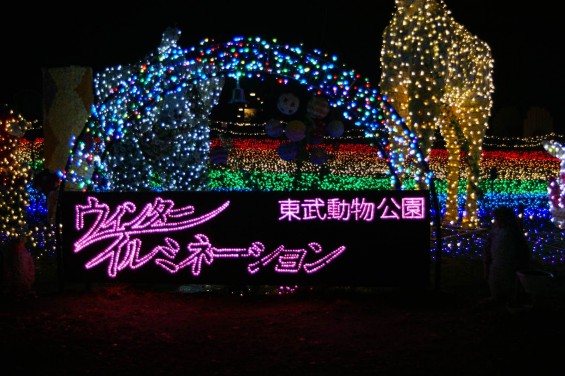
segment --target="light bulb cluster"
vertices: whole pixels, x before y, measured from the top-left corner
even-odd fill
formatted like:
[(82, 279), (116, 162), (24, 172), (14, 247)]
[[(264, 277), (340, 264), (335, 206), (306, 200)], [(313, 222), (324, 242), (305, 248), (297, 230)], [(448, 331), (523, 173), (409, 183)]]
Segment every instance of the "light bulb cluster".
[[(386, 162), (390, 171), (392, 186), (396, 186), (399, 167), (404, 172), (402, 151), (408, 150), (410, 159), (417, 162), (408, 170), (429, 181), (430, 176), (425, 171), (425, 162), (417, 148), (414, 134), (408, 131), (403, 118), (399, 116), (389, 102), (366, 78), (338, 63), (337, 58), (317, 51), (305, 52), (302, 47), (278, 44), (277, 40), (269, 42), (260, 38), (235, 38), (229, 42), (222, 44), (206, 39), (197, 47), (182, 49), (176, 43), (180, 32), (168, 30), (163, 36), (161, 46), (141, 62), (135, 65), (109, 69), (95, 77), (97, 104), (83, 134), (71, 140), (72, 147), (68, 171), (60, 172), (72, 186), (81, 190), (162, 190), (205, 189), (205, 182), (193, 186), (193, 182), (205, 175), (207, 152), (206, 116), (217, 102), (224, 76), (238, 79), (243, 77), (263, 79), (267, 76), (275, 76), (282, 86), (292, 80), (299, 83), (312, 93), (327, 98), (330, 106), (341, 110), (343, 118), (364, 130), (383, 156), (388, 156)], [(395, 142), (405, 145), (401, 150), (390, 146), (388, 136), (394, 128)]]
[(0, 245), (14, 238), (27, 238), (26, 246), (32, 253), (34, 257), (40, 257), (45, 254), (54, 254), (55, 246), (55, 228), (47, 223), (46, 216), (45, 196), (36, 188), (33, 180), (36, 173), (43, 169), (43, 139), (39, 138), (31, 139), (25, 138), (26, 132), (36, 130), (39, 122), (26, 120), (23, 116), (10, 109), (8, 105), (3, 105), (0, 109), (0, 179), (1, 183), (0, 196)]
[(205, 190), (206, 184), (210, 140), (208, 120), (211, 109), (217, 104), (224, 81), (217, 75), (215, 66), (189, 58), (186, 51), (176, 44), (180, 31), (171, 29), (165, 32), (160, 47), (137, 64), (131, 66), (110, 68), (95, 77), (95, 89), (98, 100), (90, 119), (81, 135), (71, 141), (74, 146), (70, 156), (68, 171), (62, 172), (69, 184), (68, 188), (101, 191), (150, 191)]
[[(68, 189), (109, 191), (220, 190), (288, 190), (292, 188), (336, 190), (390, 189), (400, 183), (403, 188), (415, 188), (427, 185), (435, 173), (442, 214), (448, 211), (457, 218), (468, 216), (471, 222), (485, 223), (494, 205), (524, 203), (530, 240), (535, 242), (535, 254), (552, 262), (563, 260), (562, 251), (557, 247), (549, 248), (565, 236), (553, 230), (547, 204), (547, 178), (560, 171), (558, 159), (528, 149), (529, 143), (524, 143), (524, 151), (482, 152), (485, 117), (490, 110), (491, 70), (488, 47), (469, 35), (449, 17), (431, 17), (438, 29), (426, 35), (394, 29), (388, 42), (397, 47), (408, 41), (425, 57), (422, 61), (448, 68), (444, 76), (430, 81), (423, 67), (413, 70), (403, 62), (402, 56), (382, 48), (388, 62), (382, 80), (393, 82), (386, 87), (391, 97), (384, 95), (365, 78), (338, 63), (337, 58), (317, 51), (305, 52), (301, 46), (289, 46), (254, 38), (235, 38), (224, 45), (206, 39), (197, 47), (182, 50), (177, 43), (180, 31), (172, 29), (165, 32), (160, 46), (139, 63), (107, 69), (95, 77), (97, 102), (83, 132), (72, 139), (68, 168), (58, 173), (66, 179)], [(321, 147), (332, 148), (333, 158), (322, 166), (305, 163), (296, 185), (296, 164), (281, 160), (275, 152), (281, 140), (266, 139), (263, 129), (248, 137), (232, 137), (227, 164), (213, 165), (209, 157), (210, 148), (220, 143), (211, 133), (219, 134), (222, 130), (209, 128), (209, 113), (218, 100), (225, 76), (256, 78), (275, 75), (281, 86), (295, 80), (315, 95), (324, 95), (333, 109), (340, 109), (344, 119), (353, 123), (361, 133), (345, 133), (338, 144), (327, 143)], [(414, 124), (429, 124), (440, 115), (448, 117), (444, 121), (449, 153), (432, 149), (426, 126), (415, 129)], [(444, 243), (444, 253), (457, 255), (476, 253), (481, 242), (480, 231)], [(32, 207), (24, 193), (2, 203), (4, 209), (25, 217), (25, 212), (10, 206)], [(472, 168), (461, 174), (453, 150), (466, 149), (467, 161)], [(478, 63), (471, 70), (456, 71), (452, 61), (471, 58)], [(451, 44), (449, 39), (440, 39), (437, 45), (425, 45), (438, 36), (446, 37), (446, 29), (462, 40), (460, 44)], [(476, 214), (452, 204), (453, 200), (477, 203)], [(448, 49), (449, 54), (436, 57), (427, 53), (440, 47)], [(467, 183), (474, 187), (473, 195), (458, 194)], [(14, 173), (5, 164), (1, 167), (14, 174), (27, 173), (29, 168), (23, 166)], [(483, 87), (469, 78), (474, 75), (483, 79)], [(420, 15), (412, 14), (417, 25), (424, 25)], [(450, 180), (456, 166), (458, 171), (456, 183)], [(492, 168), (498, 170), (496, 179), (489, 179)], [(398, 77), (391, 77), (391, 69), (398, 73)], [(412, 98), (407, 107), (400, 104)], [(25, 225), (25, 221), (16, 220), (17, 225)], [(478, 97), (469, 96), (470, 92), (479, 93)], [(10, 177), (10, 185), (19, 183)]]
[[(546, 262), (565, 263), (565, 233), (555, 228), (548, 204), (548, 180), (560, 172), (560, 160), (543, 150), (536, 144), (529, 148), (482, 150), (478, 187), (481, 193), (477, 199), (477, 216), (483, 229), (490, 226), (491, 213), (498, 206), (505, 205), (515, 208), (521, 203), (525, 208), (524, 221), (528, 237), (536, 258)], [(261, 125), (256, 125), (256, 130), (227, 130), (218, 124), (211, 134), (230, 135), (231, 144), (226, 164), (211, 164), (209, 190), (242, 190), (283, 191), (292, 190), (296, 176), (296, 165), (280, 159), (275, 150), (281, 141), (260, 136)], [(361, 136), (351, 134), (348, 141), (341, 142), (331, 151), (334, 157), (323, 167), (306, 163), (302, 167), (302, 189), (345, 190), (390, 189), (386, 160), (378, 155), (378, 149)], [(442, 242), (442, 252), (449, 257), (465, 256), (480, 257), (486, 232), (480, 231), (463, 231), (452, 236), (446, 236)], [(436, 187), (442, 216), (445, 212), (448, 188), (447, 180), (448, 152), (443, 149), (432, 149), (429, 158), (429, 165), (436, 179)], [(461, 189), (465, 188), (467, 177), (463, 171), (459, 183)], [(220, 137), (211, 137), (212, 146), (222, 142)], [(434, 242), (431, 246), (432, 255), (435, 251)], [(462, 205), (458, 216), (463, 217)], [(409, 182), (415, 189), (416, 181)], [(330, 143), (325, 147), (333, 147)], [(494, 138), (491, 143), (498, 141)]]
[[(416, 134), (423, 154), (427, 160), (433, 144), (436, 129), (440, 130), (448, 151), (447, 171), (448, 195), (444, 220), (451, 225), (459, 223), (460, 171), (463, 167), (467, 172), (467, 185), (462, 189), (465, 193), (463, 225), (471, 228), (479, 225), (479, 219), (476, 214), (479, 189), (479, 169), (483, 137), (487, 128), (492, 106), (491, 96), (494, 90), (492, 76), (493, 62), (489, 46), (456, 22), (442, 0), (395, 0), (395, 12), (384, 32), (381, 53), (381, 77), (380, 86), (383, 93), (389, 96), (393, 105), (405, 120), (409, 129)], [(403, 147), (402, 143), (390, 142), (397, 147)], [(403, 155), (410, 155), (409, 150), (403, 150)], [(393, 132), (390, 137), (396, 138), (398, 134)]]
[(30, 235), (26, 220), (27, 216), (26, 208), (31, 202), (26, 187), (30, 181), (31, 167), (30, 149), (27, 140), (23, 139), (25, 132), (32, 127), (32, 123), (27, 121), (23, 117), (7, 107), (3, 105), (0, 121), (0, 179), (2, 188), (0, 192), (0, 233), (8, 238), (25, 237)]
[[(534, 147), (483, 151), (479, 187), (482, 193), (478, 201), (478, 215), (484, 227), (489, 226), (490, 212), (499, 205), (516, 207), (519, 202), (525, 206), (524, 218), (527, 234), (536, 256), (544, 262), (555, 263), (564, 262), (565, 233), (555, 228), (549, 208), (548, 181), (559, 174), (561, 161), (535, 144)], [(211, 148), (223, 141), (215, 135), (230, 136), (232, 142), (226, 164), (208, 164), (208, 190), (215, 191), (259, 190), (263, 191), (290, 190), (294, 185), (296, 165), (280, 159), (276, 152), (277, 145), (280, 141), (264, 136), (263, 125), (255, 125), (255, 131), (241, 129), (229, 131), (220, 125), (210, 128), (211, 135), (210, 142)], [(347, 133), (337, 146), (327, 141), (323, 147), (331, 147), (334, 157), (324, 166), (304, 164), (301, 178), (301, 189), (340, 190), (390, 190), (390, 178), (386, 160), (379, 156), (378, 149), (360, 133)], [(21, 219), (15, 223), (25, 223), (25, 233), (32, 236), (36, 257), (55, 255), (55, 227), (45, 223), (46, 210), (45, 196), (29, 183), (13, 188), (18, 179), (11, 179), (8, 184), (10, 194), (16, 198), (8, 202), (4, 195), (1, 208), (18, 214)], [(2, 136), (3, 157), (10, 154), (10, 160), (20, 160), (21, 171), (13, 168), (4, 171), (20, 177), (28, 168), (23, 166), (37, 164), (34, 171), (41, 169), (40, 159), (43, 140), (39, 138), (32, 142), (22, 138), (15, 144), (13, 137)], [(444, 238), (442, 252), (448, 256), (481, 256), (484, 231), (462, 233)], [(447, 195), (446, 169), (447, 163), (447, 152), (442, 149), (431, 149), (429, 165), (437, 179), (438, 200), (443, 214)], [(17, 147), (6, 154), (6, 144)], [(7, 227), (3, 229), (1, 235), (4, 239), (8, 233)], [(465, 175), (462, 175), (461, 186), (465, 186)], [(431, 244), (431, 251), (435, 253), (435, 245)], [(497, 172), (495, 177), (491, 174), (494, 168)], [(490, 143), (495, 144), (498, 139), (492, 139)]]

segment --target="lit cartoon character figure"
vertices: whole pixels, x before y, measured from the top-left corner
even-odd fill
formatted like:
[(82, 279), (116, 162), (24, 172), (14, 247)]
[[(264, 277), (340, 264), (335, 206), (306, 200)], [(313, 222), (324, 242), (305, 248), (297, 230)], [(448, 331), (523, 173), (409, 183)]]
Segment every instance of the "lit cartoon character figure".
[(559, 177), (552, 177), (549, 181), (548, 191), (550, 210), (554, 221), (558, 227), (565, 228), (565, 146), (557, 141), (549, 140), (544, 140), (542, 144), (545, 150), (550, 154), (560, 160), (560, 168)]

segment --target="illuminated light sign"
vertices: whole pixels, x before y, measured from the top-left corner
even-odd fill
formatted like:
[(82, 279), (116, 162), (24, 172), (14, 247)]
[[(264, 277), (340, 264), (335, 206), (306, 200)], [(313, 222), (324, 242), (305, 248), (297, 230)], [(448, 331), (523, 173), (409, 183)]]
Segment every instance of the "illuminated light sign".
[(62, 267), (65, 281), (112, 281), (211, 284), (246, 284), (378, 286), (427, 287), (429, 282), (430, 248), (429, 191), (369, 191), (259, 192), (64, 192), (62, 201), (63, 227)]

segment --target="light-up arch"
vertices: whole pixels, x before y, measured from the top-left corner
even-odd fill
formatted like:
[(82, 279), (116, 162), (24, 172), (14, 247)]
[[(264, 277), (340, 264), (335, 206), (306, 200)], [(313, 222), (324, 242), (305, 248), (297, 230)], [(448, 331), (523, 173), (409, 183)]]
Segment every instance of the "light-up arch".
[[(386, 98), (366, 78), (340, 64), (335, 56), (329, 56), (317, 50), (304, 51), (302, 47), (278, 44), (276, 40), (269, 42), (257, 37), (251, 38), (237, 37), (225, 44), (203, 39), (199, 46), (183, 49), (178, 46), (177, 41), (180, 34), (179, 30), (167, 30), (158, 49), (140, 62), (131, 66), (108, 69), (97, 76), (96, 93), (99, 100), (85, 129), (74, 144), (66, 173), (67, 180), (83, 189), (94, 184), (100, 190), (117, 189), (109, 185), (103, 186), (96, 179), (98, 174), (112, 174), (112, 169), (106, 157), (110, 148), (119, 147), (119, 142), (137, 132), (139, 138), (155, 129), (156, 123), (173, 130), (198, 122), (195, 112), (204, 119), (217, 102), (224, 77), (262, 78), (266, 76), (275, 76), (284, 80), (295, 80), (312, 93), (325, 96), (331, 106), (342, 111), (344, 118), (363, 128), (367, 137), (371, 137), (382, 158), (386, 158), (390, 170), (392, 187), (399, 189), (406, 176), (429, 181), (429, 169), (418, 148), (416, 138)], [(130, 157), (143, 153), (143, 142), (152, 142), (146, 139), (134, 141)], [(112, 160), (113, 166), (122, 167), (123, 161)], [(143, 176), (133, 174), (127, 179), (134, 180)], [(173, 182), (181, 181), (183, 176), (174, 176)], [(152, 172), (144, 171), (146, 180)], [(190, 171), (194, 176), (201, 171)], [(189, 162), (196, 165), (201, 160)], [(409, 150), (407, 156), (401, 150)], [(391, 134), (396, 136), (389, 140)]]

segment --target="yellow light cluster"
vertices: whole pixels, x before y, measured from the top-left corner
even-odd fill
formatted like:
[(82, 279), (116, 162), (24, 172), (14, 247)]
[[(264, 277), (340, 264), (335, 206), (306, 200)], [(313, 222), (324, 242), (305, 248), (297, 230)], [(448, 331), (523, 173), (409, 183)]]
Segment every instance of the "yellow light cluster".
[[(406, 124), (417, 135), (421, 152), (428, 160), (437, 128), (445, 141), (448, 157), (447, 167), (448, 193), (444, 221), (454, 225), (458, 219), (458, 186), (461, 170), (466, 170), (468, 176), (463, 221), (464, 227), (476, 227), (479, 223), (477, 215), (477, 198), (482, 144), (492, 106), (491, 96), (494, 90), (492, 78), (493, 62), (489, 46), (473, 35), (451, 17), (450, 12), (442, 0), (395, 0), (395, 12), (384, 32), (381, 59), (382, 72), (380, 86), (383, 93), (388, 96), (399, 114), (406, 119)], [(391, 132), (391, 140), (399, 136)]]
[(14, 237), (30, 236), (26, 221), (27, 207), (30, 203), (26, 187), (31, 175), (31, 168), (29, 163), (30, 151), (29, 147), (24, 146), (29, 143), (21, 137), (31, 128), (32, 122), (28, 122), (20, 115), (5, 107), (0, 120), (0, 183), (3, 189), (0, 190), (0, 233), (9, 238)]

